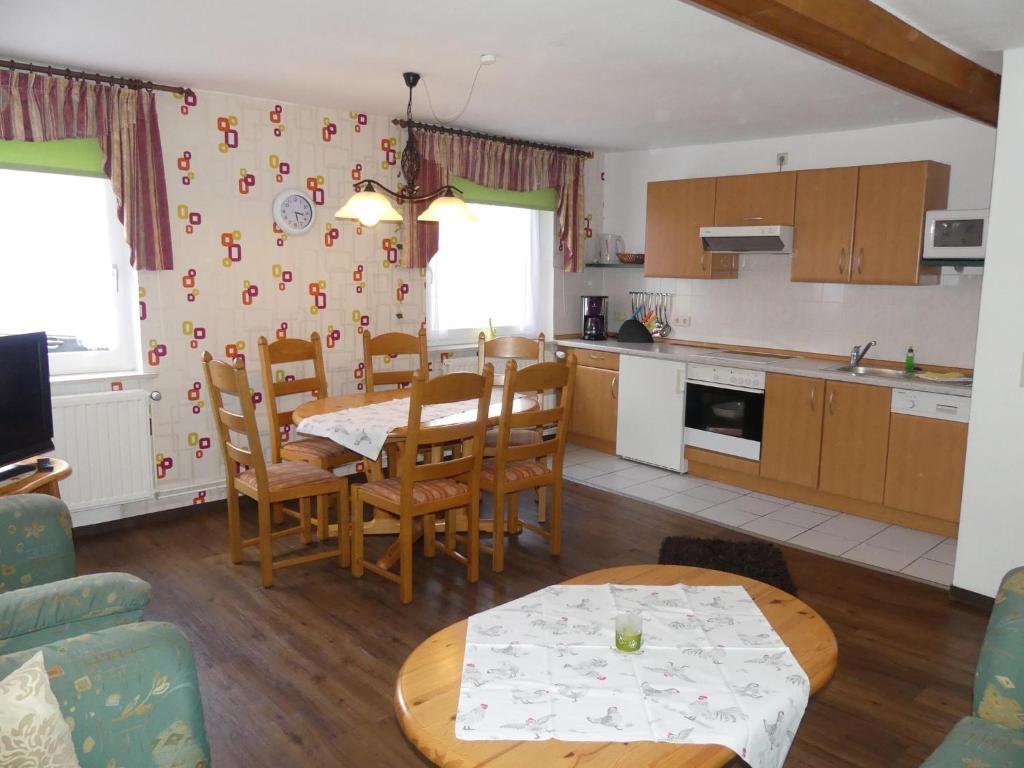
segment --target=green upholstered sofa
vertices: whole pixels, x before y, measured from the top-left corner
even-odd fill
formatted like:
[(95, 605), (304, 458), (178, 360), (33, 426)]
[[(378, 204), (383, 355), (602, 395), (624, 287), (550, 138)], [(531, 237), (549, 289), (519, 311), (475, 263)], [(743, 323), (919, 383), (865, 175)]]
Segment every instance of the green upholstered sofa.
[(77, 758), (83, 768), (208, 768), (210, 761), (196, 672), (188, 639), (170, 623), (142, 622), (118, 626), (53, 642), (36, 648), (0, 656), (0, 679), (4, 678), (38, 650), (43, 654), (52, 690), (71, 729)]
[(8, 653), (121, 624), (139, 622), (151, 596), (149, 583), (125, 573), (103, 573), (75, 577), (75, 561), (70, 514), (62, 501), (47, 495), (26, 494), (0, 498), (0, 653)]
[(961, 719), (936, 750), (921, 768), (1024, 768), (1024, 566), (1006, 574), (996, 597), (975, 675), (973, 716)]

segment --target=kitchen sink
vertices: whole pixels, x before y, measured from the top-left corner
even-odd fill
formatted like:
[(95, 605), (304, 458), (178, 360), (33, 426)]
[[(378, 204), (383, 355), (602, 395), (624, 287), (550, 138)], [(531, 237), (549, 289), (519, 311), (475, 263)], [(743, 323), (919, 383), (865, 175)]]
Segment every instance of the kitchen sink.
[(897, 369), (858, 365), (858, 366), (844, 365), (832, 369), (839, 372), (847, 373), (854, 376), (875, 376), (898, 379), (908, 379), (913, 377), (913, 374), (909, 374), (901, 370)]

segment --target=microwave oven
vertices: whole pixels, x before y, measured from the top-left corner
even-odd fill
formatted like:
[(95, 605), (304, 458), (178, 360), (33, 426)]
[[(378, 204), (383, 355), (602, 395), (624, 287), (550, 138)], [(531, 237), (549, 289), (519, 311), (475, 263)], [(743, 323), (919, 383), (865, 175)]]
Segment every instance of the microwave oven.
[(988, 231), (988, 209), (977, 209), (975, 210), (935, 210), (926, 212), (924, 238), (923, 261), (930, 264), (945, 264), (960, 265), (981, 263), (985, 255)]

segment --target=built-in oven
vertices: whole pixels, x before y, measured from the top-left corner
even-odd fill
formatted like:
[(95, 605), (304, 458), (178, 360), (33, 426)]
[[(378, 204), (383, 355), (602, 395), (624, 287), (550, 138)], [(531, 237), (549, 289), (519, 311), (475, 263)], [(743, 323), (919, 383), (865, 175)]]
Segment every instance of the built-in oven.
[(759, 461), (763, 428), (765, 372), (691, 363), (688, 367), (685, 412), (685, 445), (752, 460)]

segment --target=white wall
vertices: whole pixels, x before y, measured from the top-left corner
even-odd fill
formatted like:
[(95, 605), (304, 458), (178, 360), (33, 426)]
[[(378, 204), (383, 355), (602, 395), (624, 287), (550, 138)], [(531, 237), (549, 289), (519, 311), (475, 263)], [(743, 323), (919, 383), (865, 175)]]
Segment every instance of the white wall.
[[(789, 282), (790, 258), (776, 255), (747, 255), (742, 258), (739, 280), (707, 281), (643, 278), (641, 270), (595, 270), (580, 282), (591, 292), (606, 293), (611, 297), (611, 326), (617, 326), (628, 305), (628, 289), (660, 290), (674, 294), (674, 316), (690, 318), (690, 328), (676, 324), (672, 337), (714, 342), (756, 345), (844, 355), (853, 344), (877, 337), (879, 358), (902, 360), (906, 347), (913, 344), (920, 362), (968, 366), (973, 365), (981, 275), (945, 275), (941, 285), (908, 287), (805, 284)], [(604, 231), (622, 234), (628, 251), (643, 251), (647, 181), (773, 171), (777, 152), (789, 152), (788, 170), (928, 159), (951, 165), (950, 208), (981, 208), (988, 207), (995, 136), (995, 130), (966, 119), (952, 119), (835, 133), (813, 134), (754, 141), (608, 154), (605, 158)]]
[(1012, 567), (1024, 565), (1024, 387), (1022, 356), (1024, 349), (1024, 314), (1021, 307), (1024, 294), (1024, 255), (1020, 246), (1019, 228), (1024, 204), (1024, 48), (1004, 52), (1000, 113), (991, 204), (991, 220), (984, 287), (982, 293), (964, 493), (954, 577), (955, 586), (993, 597), (1002, 574)]

